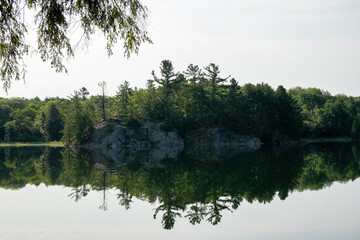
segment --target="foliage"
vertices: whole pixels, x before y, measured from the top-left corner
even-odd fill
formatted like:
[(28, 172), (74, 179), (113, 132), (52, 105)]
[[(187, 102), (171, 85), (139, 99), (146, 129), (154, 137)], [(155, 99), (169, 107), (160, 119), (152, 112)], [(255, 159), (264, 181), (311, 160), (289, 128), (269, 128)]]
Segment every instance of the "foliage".
[(118, 91), (116, 93), (117, 105), (118, 110), (120, 114), (124, 114), (127, 115), (129, 114), (128, 110), (130, 102), (130, 98), (133, 93), (133, 90), (130, 86), (129, 82), (125, 81), (123, 81), (125, 82), (118, 87)]
[(81, 98), (84, 102), (85, 101), (90, 93), (89, 92), (85, 87), (83, 87), (79, 90), (81, 97)]
[(175, 113), (175, 95), (179, 89), (181, 83), (185, 80), (183, 75), (180, 73), (175, 73), (174, 68), (170, 60), (163, 60), (160, 65), (160, 70), (162, 78), (158, 78), (152, 70), (153, 80), (160, 85), (159, 90), (160, 95), (161, 99), (161, 105), (165, 114), (165, 117), (170, 119), (170, 121), (173, 121)]
[(70, 101), (72, 106), (71, 112), (67, 116), (65, 121), (65, 125), (63, 131), (63, 142), (70, 142), (81, 143), (85, 140), (88, 135), (86, 132), (92, 124), (89, 110), (86, 106), (81, 100), (79, 91), (74, 91), (74, 93), (71, 97)]
[(9, 142), (17, 142), (34, 141), (38, 140), (41, 136), (39, 130), (35, 128), (34, 123), (35, 118), (37, 109), (33, 108), (34, 107), (36, 108), (36, 106), (29, 104), (26, 108), (22, 109), (17, 109), (10, 114), (11, 121), (4, 123), (5, 131), (4, 141)]
[(342, 137), (360, 138), (360, 97), (351, 97), (343, 95), (332, 96), (328, 92), (313, 88), (306, 89), (297, 87), (287, 91), (283, 86), (279, 86), (275, 89), (264, 83), (254, 85), (249, 83), (241, 85), (233, 78), (223, 78), (220, 74), (219, 66), (211, 63), (203, 69), (191, 63), (183, 73), (176, 72), (170, 60), (165, 60), (160, 63), (160, 78), (152, 71), (153, 79), (148, 80), (146, 88), (131, 88), (129, 82), (125, 81), (119, 84), (118, 90), (115, 96), (106, 96), (106, 81), (99, 83), (101, 90), (100, 94), (88, 97), (88, 90), (84, 87), (72, 94), (69, 99), (47, 98), (43, 101), (38, 98), (30, 99), (15, 98), (7, 99), (0, 99), (0, 141), (47, 141), (58, 140), (63, 133), (63, 142), (71, 141), (82, 142), (86, 136), (91, 135), (92, 124), (104, 120), (113, 120), (132, 126), (136, 126), (145, 121), (162, 122), (163, 129), (169, 131), (176, 128), (179, 134), (184, 136), (191, 131), (206, 128), (214, 127), (232, 130), (240, 134), (257, 136), (264, 142), (277, 144), (295, 138), (317, 138)]
[(360, 109), (360, 97), (349, 97), (342, 95), (331, 96), (328, 92), (313, 88), (303, 89), (298, 87), (289, 90), (289, 94), (296, 100), (298, 105), (301, 109), (301, 113), (303, 122), (303, 137), (343, 137), (347, 136), (355, 138), (359, 138), (359, 131), (357, 126), (360, 122), (360, 117), (359, 113)]
[(103, 33), (107, 40), (106, 48), (109, 56), (113, 54), (112, 50), (114, 46), (119, 40), (123, 42), (124, 55), (129, 57), (131, 53), (137, 53), (139, 49), (140, 44), (146, 42), (151, 42), (146, 29), (147, 13), (147, 8), (138, 0), (129, 1), (125, 0), (116, 0), (112, 1), (108, 0), (92, 1), (91, 0), (79, 1), (34, 0), (28, 1), (11, 0), (7, 1), (1, 1), (0, 8), (0, 52), (1, 66), (0, 70), (3, 87), (7, 92), (10, 87), (12, 80), (20, 80), (21, 74), (25, 75), (25, 65), (22, 63), (24, 55), (28, 53), (30, 47), (26, 38), (27, 28), (25, 24), (25, 10), (28, 9), (33, 12), (35, 17), (34, 21), (37, 29), (37, 51), (43, 61), (49, 60), (52, 67), (58, 72), (67, 71), (63, 61), (64, 56), (71, 57), (74, 55), (74, 45), (69, 38), (73, 33), (72, 29), (80, 28), (82, 31), (82, 37), (75, 43), (75, 48), (83, 40), (88, 43), (91, 35), (97, 31)]
[(47, 142), (52, 141), (59, 141), (62, 137), (62, 135), (61, 131), (63, 130), (63, 126), (62, 117), (58, 109), (54, 103), (52, 102), (51, 101), (49, 106), (46, 110), (44, 114), (44, 118), (42, 123), (42, 127), (43, 133)]

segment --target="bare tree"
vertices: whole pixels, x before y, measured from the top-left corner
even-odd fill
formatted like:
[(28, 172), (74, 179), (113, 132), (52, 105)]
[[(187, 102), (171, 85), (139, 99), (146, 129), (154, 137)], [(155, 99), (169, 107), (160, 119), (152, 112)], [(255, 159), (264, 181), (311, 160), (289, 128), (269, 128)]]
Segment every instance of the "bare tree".
[(103, 82), (98, 83), (98, 85), (101, 89), (102, 99), (102, 119), (105, 120), (106, 120), (105, 109), (105, 99), (106, 101), (105, 97), (106, 98), (105, 94), (106, 94), (107, 83), (105, 81), (101, 81)]

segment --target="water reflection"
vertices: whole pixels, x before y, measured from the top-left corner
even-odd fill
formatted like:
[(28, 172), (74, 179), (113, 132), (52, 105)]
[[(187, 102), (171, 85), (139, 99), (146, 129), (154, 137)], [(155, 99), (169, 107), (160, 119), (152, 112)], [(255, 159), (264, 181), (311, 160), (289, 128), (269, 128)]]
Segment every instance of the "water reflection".
[(102, 194), (98, 208), (104, 211), (108, 209), (108, 201), (110, 197), (108, 193), (108, 189), (117, 189), (116, 197), (119, 204), (126, 209), (130, 208), (134, 198), (153, 203), (156, 207), (153, 214), (153, 218), (161, 218), (162, 226), (166, 229), (173, 228), (177, 219), (181, 217), (186, 218), (192, 224), (198, 224), (202, 222), (208, 222), (215, 225), (219, 223), (225, 211), (233, 211), (240, 207), (243, 201), (269, 203), (277, 196), (281, 199), (286, 199), (291, 191), (318, 190), (331, 185), (335, 181), (346, 182), (358, 178), (360, 174), (360, 166), (359, 143), (343, 144), (318, 144), (284, 150), (275, 148), (240, 154), (228, 154), (224, 156), (213, 156), (210, 161), (207, 154), (197, 152), (187, 151), (177, 158), (166, 159), (152, 166), (137, 161), (125, 162), (120, 166), (111, 159), (100, 159), (91, 152), (81, 151), (72, 151), (68, 149), (39, 147), (13, 148), (0, 148), (0, 187), (8, 189), (21, 189), (28, 183), (36, 185), (43, 183), (50, 185), (60, 185), (72, 188), (68, 196), (77, 202), (88, 195), (89, 191), (97, 191)]

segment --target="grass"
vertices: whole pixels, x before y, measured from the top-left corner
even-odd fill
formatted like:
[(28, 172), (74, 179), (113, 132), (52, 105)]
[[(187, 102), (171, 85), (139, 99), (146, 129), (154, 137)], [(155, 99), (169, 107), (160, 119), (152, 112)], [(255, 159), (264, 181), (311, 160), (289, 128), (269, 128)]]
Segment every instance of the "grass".
[(302, 139), (299, 141), (303, 144), (314, 143), (318, 143), (335, 142), (349, 142), (353, 140), (352, 138), (348, 137), (340, 137), (336, 138), (308, 138)]
[(35, 146), (40, 146), (57, 147), (64, 147), (64, 143), (60, 142), (12, 142), (8, 143), (0, 143), (0, 147), (25, 147), (30, 146), (28, 147)]

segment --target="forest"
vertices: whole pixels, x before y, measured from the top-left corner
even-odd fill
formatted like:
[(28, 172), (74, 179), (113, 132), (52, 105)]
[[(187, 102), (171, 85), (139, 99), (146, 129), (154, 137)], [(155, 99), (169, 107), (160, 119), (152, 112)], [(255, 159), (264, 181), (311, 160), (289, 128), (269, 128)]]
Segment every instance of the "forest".
[(46, 142), (57, 141), (81, 143), (90, 136), (93, 124), (101, 121), (123, 119), (126, 126), (133, 127), (140, 126), (143, 121), (162, 122), (164, 130), (176, 129), (182, 137), (189, 132), (211, 127), (232, 130), (240, 134), (257, 136), (264, 142), (278, 142), (283, 136), (295, 139), (302, 138), (327, 137), (349, 137), (359, 139), (360, 109), (360, 97), (355, 97), (343, 95), (332, 95), (328, 92), (317, 88), (304, 88), (298, 87), (286, 90), (283, 86), (279, 86), (275, 89), (265, 83), (255, 85), (248, 83), (242, 85), (230, 76), (223, 77), (217, 64), (212, 63), (202, 69), (196, 65), (190, 64), (185, 71), (177, 72), (170, 60), (163, 60), (160, 64), (160, 74), (152, 72), (145, 88), (132, 87), (127, 81), (120, 82), (115, 96), (108, 96), (106, 80), (99, 83), (99, 94), (90, 94), (86, 87), (74, 91), (68, 98), (48, 97), (42, 100), (37, 97), (32, 99), (16, 98), (0, 98), (0, 142)]

